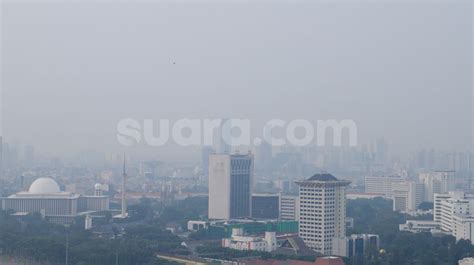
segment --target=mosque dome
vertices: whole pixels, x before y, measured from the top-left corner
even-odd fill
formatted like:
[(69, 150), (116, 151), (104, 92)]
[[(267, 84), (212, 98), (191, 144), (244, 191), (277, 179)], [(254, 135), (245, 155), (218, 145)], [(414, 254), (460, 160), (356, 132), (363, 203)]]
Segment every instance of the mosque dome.
[(61, 193), (60, 188), (57, 182), (51, 178), (38, 178), (31, 184), (29, 189), (29, 193), (36, 194), (38, 194)]

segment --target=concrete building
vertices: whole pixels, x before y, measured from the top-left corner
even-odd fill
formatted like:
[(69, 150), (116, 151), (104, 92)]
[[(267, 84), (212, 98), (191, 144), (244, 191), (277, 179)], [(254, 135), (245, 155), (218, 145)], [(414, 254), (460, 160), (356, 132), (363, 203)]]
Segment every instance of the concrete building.
[(251, 153), (244, 155), (213, 154), (209, 156), (209, 219), (227, 219), (251, 217), (252, 211), (252, 203), (251, 198), (253, 187), (253, 156)]
[(253, 194), (252, 197), (252, 218), (259, 219), (279, 219), (279, 208), (280, 198), (279, 194)]
[(276, 250), (278, 246), (277, 245), (276, 232), (265, 232), (264, 237), (254, 236), (245, 236), (242, 228), (234, 228), (232, 231), (232, 235), (230, 238), (226, 238), (222, 239), (222, 247), (240, 250), (247, 250), (267, 252), (271, 252)]
[(69, 223), (75, 220), (73, 219), (84, 212), (109, 210), (109, 196), (85, 196), (69, 192), (61, 191), (59, 186), (56, 181), (51, 178), (37, 178), (30, 186), (28, 192), (20, 192), (12, 195), (6, 198), (1, 199), (1, 205), (3, 210), (12, 210), (18, 213), (40, 213), (43, 217), (52, 222), (59, 223)]
[(344, 257), (362, 256), (365, 255), (366, 250), (371, 246), (378, 251), (380, 248), (380, 241), (378, 235), (364, 234), (355, 234), (348, 237), (335, 238), (332, 243), (333, 247), (332, 246), (333, 251), (332, 255)]
[(300, 200), (299, 211), (299, 235), (308, 247), (320, 253), (327, 255), (332, 255), (332, 242), (334, 238), (338, 238), (345, 237), (346, 229), (345, 225), (346, 211), (346, 202), (345, 191), (350, 182), (343, 180), (339, 180), (331, 174), (325, 173), (320, 174), (316, 174), (307, 180), (296, 182), (299, 187), (299, 196)]
[(453, 217), (452, 234), (456, 239), (457, 240), (470, 240), (472, 243), (474, 240), (474, 215), (456, 214)]
[(187, 229), (190, 231), (198, 231), (203, 229), (207, 229), (209, 227), (209, 223), (205, 221), (201, 221), (190, 220), (187, 224)]
[(412, 212), (416, 211), (419, 205), (423, 202), (424, 196), (424, 188), (423, 184), (412, 181), (406, 181), (398, 183), (394, 183), (392, 187), (393, 198), (393, 210), (403, 212)]
[(299, 197), (297, 196), (282, 195), (281, 197), (280, 195), (280, 211), (279, 209), (280, 215), (280, 219), (287, 220), (299, 220)]
[(207, 177), (209, 173), (209, 156), (215, 152), (211, 146), (204, 146), (201, 150), (201, 166), (202, 174)]
[(365, 193), (376, 194), (389, 198), (392, 198), (393, 194), (393, 188), (394, 184), (403, 182), (407, 181), (405, 180), (407, 179), (396, 176), (383, 177), (375, 176), (366, 176), (365, 179)]
[(425, 173), (419, 174), (419, 179), (420, 183), (423, 183), (425, 192), (424, 201), (429, 202), (434, 202), (434, 194), (437, 193), (442, 194), (457, 190), (456, 189), (455, 184), (455, 171), (434, 171), (436, 172)]
[(434, 221), (439, 222), (441, 226), (441, 230), (445, 232), (453, 232), (453, 227), (454, 221), (453, 219), (456, 214), (463, 215), (471, 215), (474, 211), (474, 196), (464, 194), (464, 192), (451, 192), (448, 194), (442, 194), (444, 195), (436, 194), (434, 196), (435, 200), (434, 211)]

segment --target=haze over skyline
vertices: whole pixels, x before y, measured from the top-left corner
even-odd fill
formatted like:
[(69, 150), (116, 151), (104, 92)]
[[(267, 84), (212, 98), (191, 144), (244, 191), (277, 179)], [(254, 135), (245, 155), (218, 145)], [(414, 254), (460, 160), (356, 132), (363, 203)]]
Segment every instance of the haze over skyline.
[[(129, 4), (101, 3), (90, 1), (86, 3), (14, 3), (8, 0), (2, 6), (2, 85), (3, 135), (5, 139), (34, 145), (39, 152), (61, 155), (86, 149), (110, 152), (125, 150), (116, 140), (116, 124), (123, 118), (145, 119), (216, 118), (251, 118), (258, 130), (263, 122), (275, 118), (287, 120), (302, 118), (312, 121), (331, 119), (352, 119), (357, 123), (360, 144), (382, 136), (388, 140), (392, 151), (402, 153), (423, 148), (434, 148), (465, 151), (472, 148), (473, 137), (472, 48), (472, 3), (468, 1), (429, 3), (422, 2), (384, 3), (359, 2), (355, 3), (233, 3), (153, 4), (144, 2)], [(159, 152), (184, 153), (186, 149), (174, 146), (158, 148), (139, 146), (134, 152)]]

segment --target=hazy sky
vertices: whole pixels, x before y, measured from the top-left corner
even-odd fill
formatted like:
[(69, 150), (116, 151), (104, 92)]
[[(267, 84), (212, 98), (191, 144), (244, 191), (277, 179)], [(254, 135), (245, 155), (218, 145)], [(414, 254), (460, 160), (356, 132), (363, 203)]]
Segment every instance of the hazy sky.
[(139, 119), (234, 117), (254, 119), (256, 123), (275, 118), (286, 119), (352, 119), (357, 122), (361, 142), (382, 136), (389, 140), (391, 150), (402, 152), (424, 147), (448, 149), (468, 149), (473, 139), (472, 78), (472, 1), (419, 1), (380, 1), (335, 1), (320, 2), (267, 1), (256, 4), (237, 1), (219, 4), (207, 1), (152, 4), (148, 1), (130, 3), (94, 2), (66, 4), (61, 1), (36, 3), (6, 1), (2, 10), (3, 135), (7, 140), (36, 145), (38, 152), (61, 154), (86, 149), (95, 149), (104, 152), (122, 150), (116, 140), (116, 123), (127, 117)]

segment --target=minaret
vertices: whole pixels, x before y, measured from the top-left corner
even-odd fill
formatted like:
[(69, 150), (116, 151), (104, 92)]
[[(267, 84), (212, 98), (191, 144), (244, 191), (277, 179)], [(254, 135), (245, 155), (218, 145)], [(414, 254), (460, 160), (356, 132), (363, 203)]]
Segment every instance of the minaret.
[(127, 210), (126, 193), (126, 182), (127, 178), (126, 167), (126, 158), (124, 154), (123, 171), (122, 190), (122, 202), (121, 215), (123, 218), (127, 217)]

